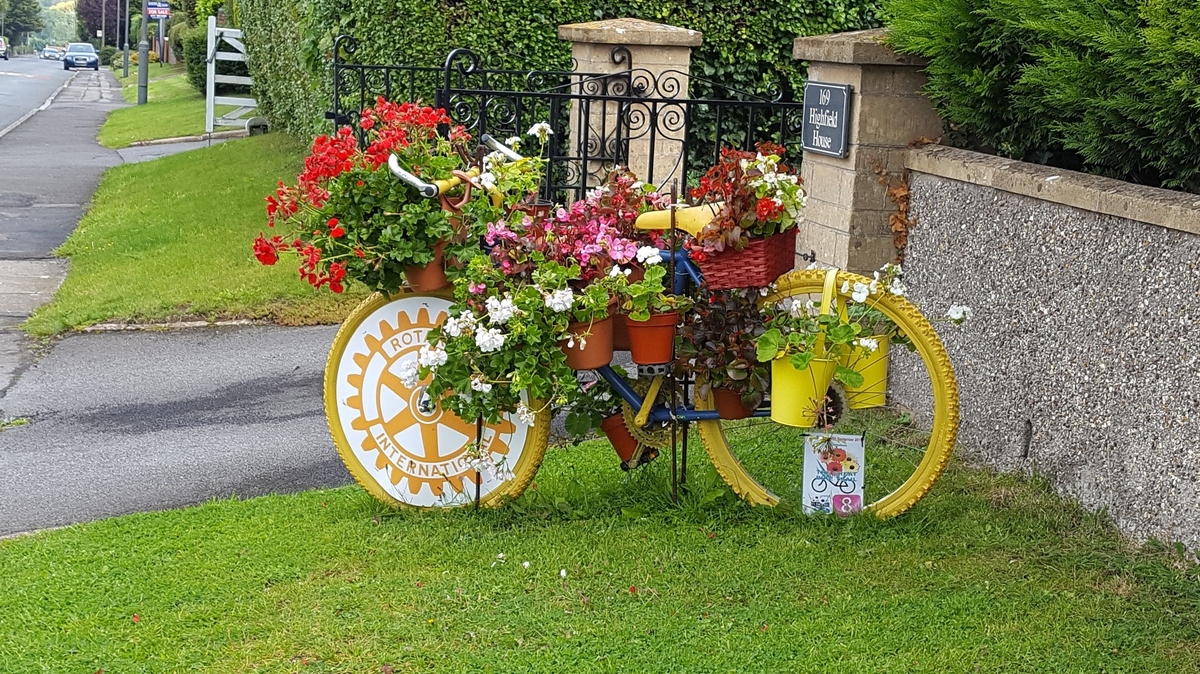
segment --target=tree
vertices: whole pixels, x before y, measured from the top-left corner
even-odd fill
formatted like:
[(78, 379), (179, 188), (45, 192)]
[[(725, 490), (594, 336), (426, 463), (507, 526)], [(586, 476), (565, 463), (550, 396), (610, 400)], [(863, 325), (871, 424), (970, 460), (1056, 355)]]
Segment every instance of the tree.
[(41, 8), (37, 0), (9, 0), (10, 7), (5, 14), (5, 34), (15, 42), (25, 34), (39, 32), (43, 27), (41, 15)]
[[(77, 24), (80, 39), (87, 41), (95, 40), (101, 27), (102, 15), (105, 21), (104, 32), (106, 44), (120, 46), (124, 39), (124, 22), (121, 17), (125, 7), (124, 0), (77, 0), (76, 7)], [(141, 0), (130, 0), (130, 13), (136, 16), (141, 14)]]

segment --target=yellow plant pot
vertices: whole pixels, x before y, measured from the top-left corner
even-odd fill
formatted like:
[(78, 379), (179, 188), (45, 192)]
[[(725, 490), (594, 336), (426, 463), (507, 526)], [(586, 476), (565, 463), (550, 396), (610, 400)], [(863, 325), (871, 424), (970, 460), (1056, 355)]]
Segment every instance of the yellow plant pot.
[(789, 358), (780, 358), (772, 361), (771, 419), (778, 423), (795, 427), (809, 428), (816, 426), (838, 363), (834, 360), (814, 358), (805, 369), (799, 370), (792, 366)]
[(888, 356), (890, 341), (888, 335), (879, 335), (871, 337), (878, 342), (878, 348), (873, 352), (867, 353), (860, 349), (843, 356), (841, 364), (858, 372), (864, 379), (862, 386), (843, 385), (847, 398), (847, 404), (850, 409), (856, 410), (881, 407), (886, 404), (888, 365)]

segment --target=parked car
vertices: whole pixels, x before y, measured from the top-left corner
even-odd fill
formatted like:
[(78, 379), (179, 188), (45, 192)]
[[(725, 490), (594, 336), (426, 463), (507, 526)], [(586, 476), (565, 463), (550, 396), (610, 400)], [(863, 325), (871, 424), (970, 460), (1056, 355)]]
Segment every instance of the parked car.
[(9, 48), (5, 38), (0, 35), (0, 55), (5, 61), (9, 60)]
[(46, 46), (41, 51), (38, 58), (52, 60), (61, 60), (63, 52), (60, 48), (52, 46)]
[(70, 70), (73, 68), (85, 68), (89, 67), (95, 70), (99, 71), (99, 56), (94, 47), (89, 43), (69, 43), (63, 59), (63, 64), (64, 70)]

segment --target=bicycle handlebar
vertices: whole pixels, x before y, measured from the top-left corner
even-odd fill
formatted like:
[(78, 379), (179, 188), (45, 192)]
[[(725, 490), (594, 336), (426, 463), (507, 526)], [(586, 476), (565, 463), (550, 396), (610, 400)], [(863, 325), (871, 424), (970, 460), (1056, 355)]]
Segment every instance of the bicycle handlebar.
[(388, 166), (391, 172), (401, 180), (418, 190), (421, 195), (427, 198), (434, 198), (438, 196), (440, 191), (437, 185), (426, 183), (416, 176), (404, 169), (399, 163), (397, 156), (393, 154), (388, 157)]
[(490, 149), (503, 155), (512, 162), (521, 161), (524, 157), (515, 152), (507, 146), (488, 134), (483, 134), (479, 140)]
[[(388, 159), (389, 170), (402, 181), (418, 190), (421, 196), (428, 198), (435, 198), (462, 184), (464, 178), (458, 175), (444, 180), (437, 180), (432, 183), (425, 182), (402, 167), (396, 155), (392, 154)], [(512, 162), (523, 161), (524, 157), (518, 154), (505, 145), (489, 135), (485, 133), (480, 139), (483, 144), (494, 151), (499, 153)], [(477, 177), (480, 172), (478, 168), (473, 168), (462, 175), (472, 178)]]

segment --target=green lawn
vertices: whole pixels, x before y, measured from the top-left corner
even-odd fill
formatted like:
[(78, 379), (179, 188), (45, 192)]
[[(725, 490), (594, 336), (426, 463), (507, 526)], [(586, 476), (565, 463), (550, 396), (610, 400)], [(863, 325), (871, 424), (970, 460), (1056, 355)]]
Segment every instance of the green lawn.
[(1192, 672), (1200, 670), (1200, 572), (1163, 547), (1130, 550), (1104, 519), (1059, 500), (1046, 487), (954, 465), (928, 498), (897, 520), (807, 518), (745, 507), (723, 490), (694, 454), (693, 491), (676, 507), (667, 502), (665, 461), (627, 478), (604, 442), (551, 451), (532, 491), (500, 511), (394, 512), (381, 508), (357, 487), (241, 501), (221, 501), (179, 511), (128, 516), (0, 543), (0, 658), (6, 672), (585, 672)]
[(352, 291), (343, 296), (316, 292), (299, 280), (290, 257), (271, 268), (260, 266), (251, 253), (252, 238), (267, 227), (263, 198), (272, 191), (276, 181), (292, 179), (301, 166), (304, 148), (297, 140), (277, 133), (234, 141), (149, 162), (116, 167), (105, 174), (93, 204), (75, 232), (57, 252), (71, 258), (69, 275), (51, 303), (40, 308), (24, 326), (33, 335), (46, 335), (109, 320), (158, 320), (183, 317), (227, 318), (231, 317), (270, 318), (289, 325), (340, 321), (364, 293)]
[[(168, 65), (150, 64), (146, 105), (123, 108), (113, 111), (101, 129), (98, 138), (102, 145), (113, 148), (127, 147), (131, 142), (204, 134), (205, 98), (189, 85), (182, 64)], [(131, 64), (129, 78), (120, 77), (121, 69), (114, 71), (122, 85), (122, 94), (127, 103), (137, 104), (137, 64)], [(217, 115), (233, 108), (218, 105)]]

